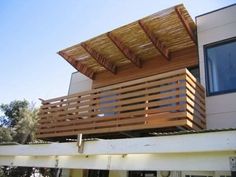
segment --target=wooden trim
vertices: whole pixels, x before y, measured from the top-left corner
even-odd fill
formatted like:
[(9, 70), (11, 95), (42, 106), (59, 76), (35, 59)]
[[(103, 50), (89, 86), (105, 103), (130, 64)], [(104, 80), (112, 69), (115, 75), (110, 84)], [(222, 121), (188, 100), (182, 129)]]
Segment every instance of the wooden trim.
[[(120, 94), (116, 96), (108, 98), (102, 99), (102, 101), (101, 102), (100, 96), (94, 97), (96, 96), (91, 96), (90, 98), (83, 100), (78, 99), (70, 101), (63, 101), (63, 106), (62, 104), (61, 106), (62, 102), (58, 102), (46, 105), (41, 106), (41, 110), (39, 114), (43, 114), (48, 112), (47, 108), (48, 109), (52, 109), (52, 107), (54, 111), (66, 111), (63, 109), (73, 108), (77, 106), (78, 107), (86, 106), (89, 104), (91, 105), (95, 104), (99, 104), (99, 107), (98, 106), (94, 106), (95, 108), (103, 107), (108, 106), (106, 107), (112, 106), (116, 106), (128, 103), (138, 99), (141, 101), (140, 98), (134, 98), (140, 96), (144, 97), (145, 94), (154, 94), (158, 92), (169, 91), (168, 93), (161, 93), (157, 95), (153, 96), (145, 96), (145, 97), (144, 101), (148, 99), (149, 101), (152, 97), (156, 99), (163, 98), (169, 96), (173, 96), (171, 90), (184, 86), (184, 84), (179, 84), (181, 85), (164, 86), (160, 89), (154, 88), (141, 91), (136, 91), (131, 93), (125, 94)], [(182, 94), (186, 93), (181, 90), (181, 91), (176, 92), (175, 94)], [(112, 103), (114, 102), (109, 103), (109, 101), (113, 101), (115, 100), (119, 100), (121, 101)]]
[(86, 76), (93, 80), (94, 80), (95, 75), (94, 71), (93, 71), (85, 65), (79, 61), (74, 59), (73, 57), (70, 57), (66, 55), (63, 51), (61, 51), (57, 53), (64, 58), (68, 62), (77, 70), (82, 73)]
[(146, 124), (151, 124), (150, 126), (154, 125), (153, 124), (157, 125), (161, 123), (165, 123), (173, 121), (177, 118), (180, 118), (185, 116), (185, 113), (181, 112), (177, 112), (169, 114), (171, 113), (155, 115), (151, 117), (145, 117), (145, 116), (133, 118), (127, 119), (129, 118), (118, 120), (120, 119), (115, 119), (104, 122), (96, 122), (96, 124), (91, 123), (74, 125), (59, 127), (55, 127), (46, 129), (42, 129), (38, 132), (43, 133), (47, 133), (55, 131), (65, 131), (73, 129), (74, 130), (80, 130), (82, 133), (85, 128), (85, 132), (90, 129), (92, 129), (96, 128), (96, 133), (99, 133), (99, 131), (105, 131), (101, 129), (103, 129), (109, 127), (113, 127), (117, 125), (120, 125), (120, 129), (125, 128), (128, 126), (130, 126), (132, 130), (132, 126), (139, 125), (143, 125), (146, 121)]
[[(111, 85), (104, 87), (94, 89), (73, 94), (59, 97), (45, 100), (43, 98), (42, 101), (42, 105), (47, 104), (50, 102), (54, 102), (59, 100), (68, 99), (74, 99), (75, 97), (82, 96), (84, 97), (89, 96), (92, 94), (96, 94), (101, 91), (100, 96), (106, 96), (106, 94), (109, 91), (114, 91), (114, 90), (119, 88), (119, 90), (126, 91), (130, 91), (134, 89), (138, 89), (142, 86), (145, 81), (157, 80), (161, 80), (156, 83), (154, 84), (162, 84), (168, 82), (172, 82), (174, 78), (175, 79), (185, 79), (185, 76), (180, 76), (178, 75), (183, 75), (184, 72), (185, 74), (185, 69), (181, 69), (177, 70), (160, 74), (147, 77), (139, 79), (137, 79), (127, 82), (119, 83), (112, 85)], [(139, 84), (142, 83), (142, 85), (137, 87), (129, 88), (127, 86)], [(164, 77), (165, 79), (164, 81), (163, 79)], [(107, 92), (106, 93), (102, 93), (105, 92)], [(151, 84), (153, 83), (148, 83)]]
[(205, 108), (204, 91), (197, 85), (193, 76), (189, 76), (185, 68), (180, 70), (131, 81), (117, 84), (103, 88), (95, 89), (81, 93), (44, 101), (39, 114), (40, 119), (37, 134), (37, 138), (68, 136), (75, 136), (79, 133), (88, 134), (102, 134), (112, 132), (112, 133), (126, 131), (139, 131), (147, 129), (170, 127), (175, 128), (179, 126), (184, 129), (192, 129), (197, 130), (205, 127)]
[[(42, 106), (41, 107), (42, 109), (60, 105), (62, 99), (64, 104), (69, 104), (75, 102), (82, 102), (79, 104), (83, 105), (88, 103), (82, 103), (87, 100), (91, 100), (91, 104), (99, 103), (100, 101), (96, 99), (102, 97), (103, 97), (102, 101), (110, 101), (115, 99), (119, 100), (120, 99), (125, 99), (131, 97), (139, 96), (143, 94), (148, 94), (152, 93), (165, 91), (177, 88), (183, 86), (183, 84), (176, 85), (164, 85), (171, 82), (175, 82), (179, 80), (185, 80), (185, 78), (182, 74), (181, 76), (171, 77), (172, 78), (167, 78), (164, 80), (159, 80), (147, 83), (142, 84), (135, 82), (140, 85), (138, 85), (130, 87), (125, 87), (125, 84), (119, 87), (122, 87), (120, 88), (110, 88), (114, 90), (105, 90), (102, 94), (102, 91), (97, 90), (97, 92), (96, 93), (93, 89), (90, 93), (86, 93), (87, 96), (81, 97), (81, 95), (76, 94), (72, 97), (66, 96), (63, 98), (64, 97), (60, 97), (44, 101)], [(108, 96), (111, 95), (115, 95), (114, 97), (110, 98)], [(158, 88), (154, 87), (156, 86), (160, 86)], [(51, 104), (47, 104), (45, 103), (50, 103)]]
[[(67, 126), (77, 124), (92, 123), (96, 121), (97, 122), (101, 122), (120, 119), (126, 119), (130, 117), (135, 116), (136, 118), (141, 116), (141, 117), (147, 114), (150, 114), (150, 118), (153, 115), (160, 114), (158, 113), (173, 111), (175, 110), (180, 112), (182, 109), (182, 111), (185, 110), (185, 105), (180, 105), (176, 106), (168, 106), (157, 109), (153, 109), (137, 111), (133, 112), (124, 113), (117, 115), (109, 117), (106, 117), (98, 119), (95, 117), (88, 119), (79, 119), (74, 116), (75, 117), (67, 117), (72, 121), (65, 121), (62, 119), (56, 119), (61, 121), (54, 122), (53, 126)], [(44, 128), (51, 127), (47, 124), (50, 123), (50, 120), (44, 119), (39, 121), (40, 125), (39, 126), (40, 128)], [(191, 108), (190, 111), (191, 113)]]
[(205, 126), (206, 122), (205, 115), (204, 116), (202, 115), (198, 112), (191, 106), (188, 104), (187, 105), (186, 109), (188, 113), (192, 114), (192, 116), (196, 116), (198, 120), (199, 119)]
[(143, 22), (144, 21), (139, 20), (138, 23), (145, 33), (155, 47), (161, 54), (162, 56), (168, 60), (172, 59), (171, 58), (170, 53), (168, 49), (163, 43), (163, 42), (158, 39), (150, 30)]
[(149, 126), (145, 125), (146, 124), (131, 125), (119, 127), (112, 127), (104, 128), (100, 130), (93, 129), (85, 131), (72, 131), (74, 132), (68, 131), (63, 131), (56, 133), (38, 134), (37, 137), (40, 138), (55, 137), (72, 136), (76, 134), (76, 135), (82, 132), (83, 132), (84, 135), (88, 134), (109, 133), (120, 132), (124, 131), (141, 130), (157, 128), (165, 128), (179, 126), (185, 126), (187, 122), (187, 120), (186, 119), (182, 119), (180, 120), (175, 120), (167, 122), (162, 122), (153, 124), (149, 124)]
[[(122, 111), (124, 112), (127, 111), (131, 111), (129, 112), (135, 111), (138, 109), (142, 109), (146, 107), (153, 107), (162, 106), (170, 104), (175, 104), (179, 102), (183, 102), (187, 100), (183, 97), (180, 98), (176, 98), (164, 99), (160, 101), (153, 102), (147, 103), (135, 103), (137, 104), (136, 106), (134, 102), (134, 106), (133, 104), (122, 107), (113, 108), (109, 109), (104, 108), (104, 110), (100, 110), (94, 109), (94, 111), (88, 112), (89, 111), (89, 107), (88, 106), (86, 110), (85, 107), (82, 111), (82, 108), (78, 110), (74, 109), (55, 112), (50, 110), (48, 114), (44, 114), (39, 117), (49, 119), (54, 116), (54, 120), (61, 120), (67, 118), (76, 117), (80, 119), (83, 119), (83, 117), (95, 116), (99, 119), (98, 113), (99, 114), (114, 113), (114, 116), (118, 111), (118, 113)], [(120, 116), (123, 114), (117, 114)], [(61, 118), (59, 117), (62, 116)]]
[(108, 32), (107, 35), (109, 38), (116, 46), (127, 58), (128, 59), (136, 66), (140, 68), (142, 67), (141, 60), (135, 55), (136, 54), (132, 52), (131, 49), (124, 45), (115, 35), (110, 32)]
[[(166, 104), (170, 104), (182, 101), (185, 101), (182, 97), (177, 99), (175, 98), (165, 98), (168, 97), (174, 97), (181, 94), (184, 94), (184, 91), (178, 91), (180, 92), (175, 92), (165, 93), (159, 94), (152, 96), (137, 98), (114, 102), (115, 103), (99, 104), (99, 103), (91, 107), (95, 111), (89, 112), (88, 108), (89, 109), (88, 105), (92, 104), (91, 103), (87, 103), (86, 107), (82, 108), (83, 106), (78, 110), (82, 113), (80, 113), (74, 109), (63, 109), (63, 106), (59, 109), (55, 110), (55, 108), (51, 108), (50, 112), (54, 111), (57, 115), (63, 114), (65, 115), (71, 113), (78, 112), (79, 117), (80, 116), (85, 116), (96, 115), (102, 113), (114, 113), (122, 111), (129, 111), (142, 108), (154, 106), (162, 106)], [(41, 117), (44, 117), (44, 114), (47, 114), (49, 110), (44, 110), (46, 111), (40, 113)], [(147, 100), (152, 101), (154, 102), (145, 103), (142, 103), (146, 101)], [(73, 104), (75, 109), (75, 107), (79, 107), (79, 105), (75, 104)], [(161, 99), (161, 101), (154, 101), (156, 99)], [(136, 105), (131, 105), (134, 104)], [(127, 106), (122, 106), (125, 105)], [(123, 107), (118, 107), (121, 106)], [(83, 113), (86, 112), (88, 113)]]
[(180, 7), (176, 6), (178, 7), (175, 7), (175, 10), (179, 18), (187, 32), (194, 43), (198, 42), (197, 41), (196, 39), (196, 35), (195, 33), (191, 28), (191, 27), (185, 18), (182, 12), (181, 11)]
[(117, 66), (115, 65), (106, 58), (93, 49), (85, 43), (81, 43), (81, 45), (90, 56), (96, 60), (99, 64), (109, 71), (114, 74), (116, 74), (117, 70)]
[(106, 71), (98, 73), (96, 73), (96, 78), (93, 82), (92, 88), (97, 88), (112, 87), (113, 84), (116, 85), (119, 83), (123, 83), (128, 81), (132, 82), (136, 79), (144, 78), (149, 76), (162, 74), (167, 72), (174, 71), (185, 68), (189, 67), (193, 67), (198, 65), (197, 52), (197, 50), (195, 46), (194, 47), (190, 47), (180, 51), (173, 52), (172, 55), (171, 61), (164, 60), (162, 56), (160, 55), (152, 59), (148, 60), (144, 60), (142, 63), (142, 69), (133, 66), (133, 64), (131, 63), (125, 66), (119, 67), (119, 71), (116, 75), (112, 75), (111, 73)]

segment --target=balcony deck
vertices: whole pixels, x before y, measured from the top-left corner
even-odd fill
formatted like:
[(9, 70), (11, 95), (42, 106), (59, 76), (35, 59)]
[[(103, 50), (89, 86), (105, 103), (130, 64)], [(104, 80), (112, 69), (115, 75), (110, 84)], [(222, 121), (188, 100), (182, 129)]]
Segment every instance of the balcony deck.
[(36, 136), (40, 139), (45, 139), (70, 138), (75, 137), (80, 133), (86, 136), (95, 137), (98, 135), (104, 135), (107, 137), (112, 134), (116, 134), (130, 132), (140, 132), (145, 131), (150, 133), (155, 131), (173, 129), (197, 130), (204, 129), (206, 125), (205, 116), (205, 96), (204, 89), (187, 69), (182, 69), (175, 71), (117, 84), (84, 92), (43, 101), (40, 109), (39, 118), (39, 124)]

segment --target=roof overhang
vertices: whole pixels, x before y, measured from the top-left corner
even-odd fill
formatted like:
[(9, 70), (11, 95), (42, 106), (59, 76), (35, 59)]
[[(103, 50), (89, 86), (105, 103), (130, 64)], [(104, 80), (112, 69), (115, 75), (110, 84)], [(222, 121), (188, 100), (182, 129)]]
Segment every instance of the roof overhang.
[(122, 139), (100, 140), (87, 141), (83, 142), (83, 151), (79, 154), (78, 149), (77, 142), (67, 143), (35, 144), (31, 145), (12, 145), (0, 146), (0, 165), (5, 166), (20, 166), (62, 168), (93, 169), (124, 170), (163, 170), (180, 171), (184, 170), (189, 171), (195, 170), (210, 171), (230, 171), (230, 158), (236, 156), (235, 152), (236, 148), (236, 130), (228, 130), (224, 131), (211, 131), (172, 135), (137, 138)]
[(196, 46), (196, 26), (184, 6), (182, 4), (161, 11), (129, 24), (118, 28), (106, 33), (63, 50), (57, 52), (76, 69), (83, 74), (92, 79), (95, 79), (96, 74), (105, 71), (107, 71), (115, 75), (119, 70), (119, 69), (128, 64), (132, 63), (134, 68), (135, 67), (141, 68), (143, 63), (158, 56), (162, 56), (162, 60), (171, 60), (171, 53), (191, 47)]

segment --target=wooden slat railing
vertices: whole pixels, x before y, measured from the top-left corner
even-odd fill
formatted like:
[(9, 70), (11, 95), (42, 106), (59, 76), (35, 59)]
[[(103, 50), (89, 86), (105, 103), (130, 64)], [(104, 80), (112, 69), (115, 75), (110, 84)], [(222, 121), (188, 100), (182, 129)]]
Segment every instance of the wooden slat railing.
[(37, 133), (37, 137), (42, 139), (46, 138), (63, 137), (70, 137), (75, 136), (80, 133), (87, 134), (102, 134), (120, 132), (162, 128), (176, 127), (184, 129), (193, 129), (195, 130), (204, 129), (206, 124), (205, 119), (205, 96), (204, 89), (187, 69), (178, 70), (153, 76), (118, 84), (113, 85), (93, 90), (43, 101), (40, 110), (39, 116), (40, 118)]

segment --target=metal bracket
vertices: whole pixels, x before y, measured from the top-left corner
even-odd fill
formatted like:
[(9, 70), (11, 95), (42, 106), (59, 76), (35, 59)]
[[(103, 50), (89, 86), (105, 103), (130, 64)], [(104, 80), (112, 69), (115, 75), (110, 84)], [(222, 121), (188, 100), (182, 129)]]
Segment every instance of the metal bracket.
[(84, 143), (83, 139), (83, 135), (82, 134), (78, 134), (77, 139), (78, 152), (81, 153), (83, 153)]

